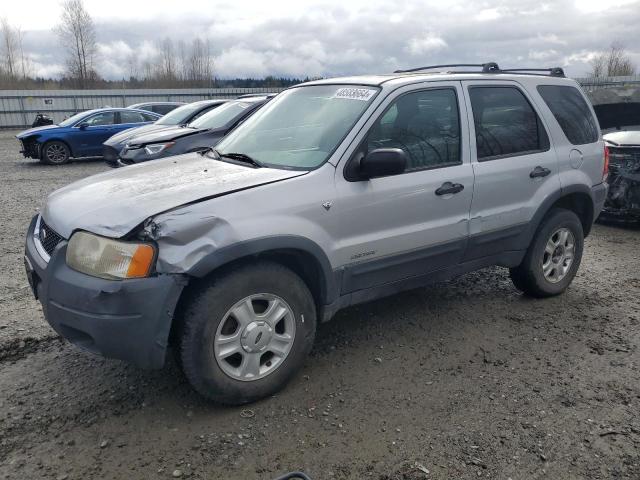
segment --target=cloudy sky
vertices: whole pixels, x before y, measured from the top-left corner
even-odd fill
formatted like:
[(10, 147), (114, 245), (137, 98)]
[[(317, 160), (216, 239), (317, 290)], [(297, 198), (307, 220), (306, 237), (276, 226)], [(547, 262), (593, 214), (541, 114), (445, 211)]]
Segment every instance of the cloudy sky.
[[(640, 66), (640, 0), (485, 0), (395, 0), (258, 1), (236, 0), (222, 3), (204, 0), (84, 0), (96, 24), (99, 51), (98, 72), (107, 78), (118, 79), (128, 75), (127, 60), (133, 53), (142, 61), (155, 58), (157, 41), (167, 36), (188, 41), (197, 36), (209, 38), (214, 50), (216, 77), (261, 77), (267, 75), (303, 77), (382, 72), (425, 64), (496, 61), (503, 67), (564, 66), (572, 76), (587, 74), (593, 54), (618, 39), (624, 43), (636, 64)], [(25, 47), (33, 58), (37, 73), (43, 76), (57, 76), (63, 71), (64, 55), (51, 29), (60, 17), (60, 4), (55, 0), (3, 0), (0, 14), (25, 31)]]

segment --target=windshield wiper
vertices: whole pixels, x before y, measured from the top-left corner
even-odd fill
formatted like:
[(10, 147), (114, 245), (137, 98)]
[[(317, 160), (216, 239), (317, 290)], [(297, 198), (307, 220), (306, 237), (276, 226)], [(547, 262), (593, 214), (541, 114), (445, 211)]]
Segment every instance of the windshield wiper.
[(248, 155), (241, 153), (221, 153), (214, 149), (213, 152), (222, 158), (227, 158), (244, 163), (249, 164), (257, 168), (263, 167), (263, 165)]

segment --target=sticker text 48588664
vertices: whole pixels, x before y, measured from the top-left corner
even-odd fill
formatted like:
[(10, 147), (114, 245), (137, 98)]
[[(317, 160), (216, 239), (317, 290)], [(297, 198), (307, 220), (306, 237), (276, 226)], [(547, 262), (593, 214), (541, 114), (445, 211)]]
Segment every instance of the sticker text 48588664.
[(353, 100), (367, 101), (378, 91), (374, 89), (351, 87), (345, 87), (337, 90), (333, 97), (334, 98), (350, 99)]

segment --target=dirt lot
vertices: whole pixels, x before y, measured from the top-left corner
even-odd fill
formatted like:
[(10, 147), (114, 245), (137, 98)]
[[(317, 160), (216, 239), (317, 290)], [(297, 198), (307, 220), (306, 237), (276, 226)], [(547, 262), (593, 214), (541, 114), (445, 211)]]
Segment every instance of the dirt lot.
[(30, 219), (48, 192), (73, 180), (106, 169), (100, 162), (86, 162), (51, 168), (19, 158), (12, 134), (0, 131), (1, 224), (0, 261), (0, 478), (33, 479), (146, 478), (269, 479), (288, 470), (303, 469), (315, 479), (419, 479), (480, 478), (510, 479), (640, 478), (640, 329), (640, 230), (597, 226), (589, 238), (580, 274), (566, 295), (545, 301), (526, 299), (513, 288), (504, 269), (492, 269), (341, 312), (333, 322), (320, 326), (316, 347), (301, 374), (281, 394), (245, 408), (225, 408), (208, 404), (191, 391), (173, 363), (160, 372), (141, 371), (120, 362), (101, 359), (79, 351), (58, 339), (43, 321), (41, 310), (28, 291), (22, 264), (23, 236)]

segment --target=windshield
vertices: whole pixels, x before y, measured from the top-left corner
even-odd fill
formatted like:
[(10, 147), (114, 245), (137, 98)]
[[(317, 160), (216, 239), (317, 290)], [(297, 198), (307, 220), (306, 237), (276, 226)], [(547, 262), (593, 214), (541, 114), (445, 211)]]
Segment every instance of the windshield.
[(59, 123), (58, 125), (62, 127), (66, 127), (74, 125), (77, 122), (84, 117), (91, 113), (91, 112), (85, 111), (76, 114)]
[(311, 169), (317, 167), (326, 161), (362, 114), (380, 89), (373, 87), (368, 87), (337, 85), (317, 85), (290, 89), (282, 93), (219, 143), (216, 148), (221, 154), (234, 153), (241, 153), (251, 157), (261, 164), (278, 168), (303, 169)]
[[(189, 104), (176, 108), (162, 117), (162, 118), (155, 122), (158, 125), (179, 125), (184, 123), (192, 117), (195, 113), (203, 108), (201, 104)], [(211, 108), (216, 108), (214, 107), (208, 107)]]
[(233, 121), (249, 108), (255, 104), (254, 102), (230, 101), (203, 115), (189, 124), (190, 127), (197, 128), (213, 129), (223, 127)]

